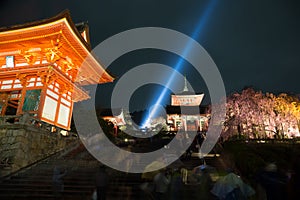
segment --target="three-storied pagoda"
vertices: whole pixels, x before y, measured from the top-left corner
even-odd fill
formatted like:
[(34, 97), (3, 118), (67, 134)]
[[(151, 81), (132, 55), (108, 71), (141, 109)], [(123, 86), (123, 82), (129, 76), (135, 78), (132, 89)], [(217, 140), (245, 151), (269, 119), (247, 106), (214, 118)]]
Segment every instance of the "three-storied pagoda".
[(0, 115), (21, 115), (26, 112), (40, 120), (64, 129), (69, 129), (70, 127), (73, 105), (74, 102), (85, 100), (89, 98), (89, 94), (80, 87), (86, 85), (104, 83), (113, 81), (113, 77), (107, 73), (95, 58), (90, 53), (90, 48), (88, 30), (87, 24), (83, 23), (75, 25), (71, 20), (69, 12), (65, 11), (57, 16), (49, 19), (17, 26), (7, 27), (0, 29)]
[(186, 132), (189, 131), (206, 131), (208, 124), (209, 117), (208, 119), (207, 107), (201, 106), (200, 105), (203, 99), (204, 93), (196, 94), (188, 90), (186, 78), (185, 77), (184, 84), (184, 88), (182, 92), (177, 94), (171, 94), (171, 105), (166, 106), (167, 115), (167, 119), (168, 131), (173, 131), (177, 132), (178, 130), (182, 130)]

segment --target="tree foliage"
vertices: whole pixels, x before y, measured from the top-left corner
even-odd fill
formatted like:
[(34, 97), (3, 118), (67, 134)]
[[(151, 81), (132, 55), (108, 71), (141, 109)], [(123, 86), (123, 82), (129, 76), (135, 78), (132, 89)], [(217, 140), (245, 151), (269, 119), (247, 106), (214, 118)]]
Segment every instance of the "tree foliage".
[(246, 88), (240, 93), (234, 93), (227, 98), (226, 109), (226, 118), (222, 135), (225, 139), (233, 136), (251, 138), (289, 138), (299, 136), (300, 120), (300, 103), (299, 98), (284, 93), (277, 95), (270, 93), (263, 94), (261, 91), (256, 91), (251, 88)]

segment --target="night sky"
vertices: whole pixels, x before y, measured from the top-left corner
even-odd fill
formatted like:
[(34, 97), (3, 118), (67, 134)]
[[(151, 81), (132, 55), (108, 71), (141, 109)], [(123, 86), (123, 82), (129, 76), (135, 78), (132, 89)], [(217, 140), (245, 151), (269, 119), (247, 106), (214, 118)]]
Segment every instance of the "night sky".
[[(24, 1), (10, 0), (2, 0), (0, 8), (0, 27), (8, 26), (52, 17), (64, 10), (69, 9), (74, 23), (89, 21), (91, 42), (93, 47), (107, 38), (122, 31), (140, 27), (162, 27), (176, 30), (192, 37), (194, 31), (201, 20), (206, 20), (205, 24), (195, 38), (208, 52), (218, 67), (223, 78), (227, 93), (239, 91), (246, 86), (252, 86), (256, 89), (273, 93), (283, 92), (300, 93), (299, 77), (300, 73), (300, 0), (248, 0), (244, 1), (238, 0), (219, 0), (206, 19), (202, 19), (203, 13), (209, 4), (209, 0), (120, 0), (109, 0), (105, 1), (97, 0), (79, 0), (65, 1), (31, 0)], [(158, 50), (140, 50), (123, 55), (108, 68), (115, 77), (121, 77), (127, 70), (138, 65), (150, 62), (156, 62), (174, 66), (180, 57), (173, 54)], [(131, 106), (133, 110), (148, 108), (153, 98), (152, 94), (160, 90), (160, 86), (147, 86), (140, 88), (132, 97)], [(193, 71), (192, 66), (185, 62), (180, 73), (185, 74), (196, 92), (203, 92), (207, 94), (206, 86)], [(98, 105), (107, 107), (109, 100), (100, 95), (110, 96), (114, 84), (108, 84), (104, 86), (99, 86)], [(178, 92), (182, 89), (183, 80), (178, 80)]]

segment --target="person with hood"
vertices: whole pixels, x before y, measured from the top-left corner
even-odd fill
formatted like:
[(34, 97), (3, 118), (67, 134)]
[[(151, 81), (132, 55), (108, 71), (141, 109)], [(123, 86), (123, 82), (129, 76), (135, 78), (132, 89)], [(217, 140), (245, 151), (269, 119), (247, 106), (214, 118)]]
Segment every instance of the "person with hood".
[(55, 166), (53, 171), (53, 175), (52, 179), (53, 183), (53, 189), (55, 197), (60, 197), (62, 194), (64, 190), (64, 183), (63, 178), (67, 173), (67, 171), (65, 170), (60, 169), (60, 167), (56, 166)]
[(258, 181), (262, 186), (265, 190), (266, 194), (268, 200), (277, 200), (286, 199), (287, 195), (286, 187), (287, 185), (288, 180), (286, 176), (278, 171), (277, 166), (275, 163), (270, 163), (265, 167), (263, 171), (258, 174), (257, 179)]
[(161, 171), (157, 174), (155, 176), (153, 182), (154, 180), (155, 190), (155, 196), (157, 200), (161, 200), (165, 199), (165, 196), (168, 190), (170, 182), (170, 177), (169, 170), (159, 170)]

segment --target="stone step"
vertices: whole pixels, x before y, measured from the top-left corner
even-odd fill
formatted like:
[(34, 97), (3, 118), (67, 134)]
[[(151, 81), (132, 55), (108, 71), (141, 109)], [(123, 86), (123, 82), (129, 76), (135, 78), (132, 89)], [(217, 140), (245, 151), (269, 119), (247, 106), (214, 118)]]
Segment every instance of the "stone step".
[[(99, 166), (100, 166), (100, 162), (93, 158), (82, 144), (79, 147), (60, 157), (56, 156), (40, 163), (28, 170), (0, 183), (0, 199), (56, 199), (53, 193), (52, 186), (52, 180), (53, 170), (55, 166), (59, 166), (62, 168), (67, 169), (67, 174), (64, 178), (64, 187), (63, 198), (75, 200), (80, 199), (91, 199), (91, 194), (95, 187), (95, 176)], [(141, 174), (128, 174), (116, 171), (112, 169), (108, 169), (110, 175), (111, 173), (110, 181), (107, 192), (108, 199), (125, 199), (127, 195), (129, 199), (150, 199), (148, 195), (141, 191), (140, 186), (143, 182), (141, 179)], [(203, 163), (197, 157), (193, 157), (189, 160), (183, 160), (184, 167), (190, 170), (197, 166), (201, 165)], [(185, 194), (190, 199), (198, 199), (195, 187), (187, 185), (184, 186)], [(206, 158), (206, 163), (213, 166), (217, 163), (215, 158)], [(141, 160), (140, 165), (145, 164)]]

